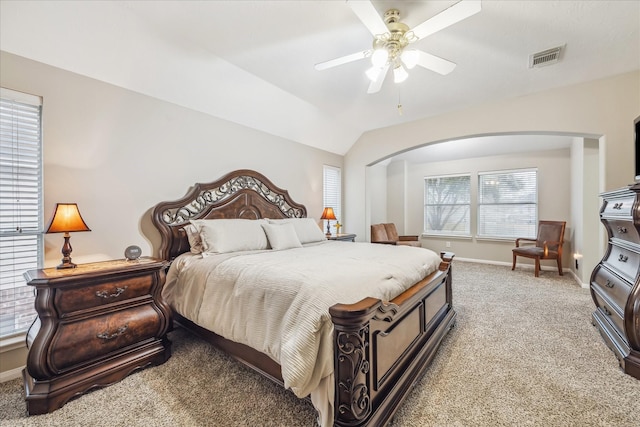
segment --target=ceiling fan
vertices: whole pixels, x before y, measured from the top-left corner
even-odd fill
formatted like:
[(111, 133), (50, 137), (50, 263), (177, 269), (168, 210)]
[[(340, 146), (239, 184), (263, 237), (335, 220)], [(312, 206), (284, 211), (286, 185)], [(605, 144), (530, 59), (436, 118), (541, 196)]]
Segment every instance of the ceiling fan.
[(374, 38), (373, 48), (316, 64), (315, 70), (323, 70), (365, 58), (370, 57), (373, 65), (366, 73), (371, 81), (367, 93), (377, 93), (381, 88), (389, 69), (393, 70), (395, 83), (400, 83), (408, 77), (407, 69), (411, 69), (418, 65), (443, 75), (450, 73), (455, 68), (456, 64), (447, 60), (420, 50), (407, 48), (411, 44), (477, 13), (481, 11), (481, 0), (462, 0), (424, 22), (411, 29), (405, 24), (400, 21), (398, 9), (391, 9), (386, 11), (383, 19), (370, 1), (347, 1), (348, 5), (372, 34)]

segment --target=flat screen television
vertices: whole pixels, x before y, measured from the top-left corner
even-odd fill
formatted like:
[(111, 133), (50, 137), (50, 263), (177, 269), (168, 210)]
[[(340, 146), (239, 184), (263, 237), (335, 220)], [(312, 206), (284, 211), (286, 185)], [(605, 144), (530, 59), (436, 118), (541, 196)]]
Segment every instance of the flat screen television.
[(640, 183), (640, 116), (634, 120), (634, 126), (635, 148), (635, 181)]

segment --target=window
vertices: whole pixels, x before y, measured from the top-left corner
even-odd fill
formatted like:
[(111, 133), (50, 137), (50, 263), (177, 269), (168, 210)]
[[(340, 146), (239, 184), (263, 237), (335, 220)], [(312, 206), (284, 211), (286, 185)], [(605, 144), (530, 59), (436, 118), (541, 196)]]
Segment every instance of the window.
[(452, 175), (448, 176), (425, 177), (424, 208), (424, 231), (429, 234), (470, 236), (470, 175)]
[(41, 99), (38, 97), (0, 88), (0, 294), (0, 337), (5, 337), (27, 330), (35, 317), (34, 304), (34, 291), (26, 285), (23, 274), (26, 270), (38, 268), (42, 265), (42, 219)]
[(478, 237), (512, 238), (525, 237), (535, 238), (537, 225), (537, 169), (524, 169), (511, 171), (487, 172), (479, 173), (478, 204)]
[[(323, 207), (332, 207), (336, 217), (340, 222), (342, 220), (341, 209), (341, 169), (337, 167), (323, 165)], [(323, 225), (325, 231), (326, 229), (326, 220)], [(333, 226), (337, 222), (333, 221)]]

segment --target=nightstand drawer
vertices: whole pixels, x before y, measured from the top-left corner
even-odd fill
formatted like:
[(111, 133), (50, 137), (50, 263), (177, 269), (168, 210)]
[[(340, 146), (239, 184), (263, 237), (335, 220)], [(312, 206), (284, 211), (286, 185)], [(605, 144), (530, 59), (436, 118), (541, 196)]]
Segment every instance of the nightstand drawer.
[(610, 252), (606, 259), (603, 261), (607, 267), (619, 274), (625, 279), (633, 284), (638, 273), (638, 265), (640, 265), (640, 254), (624, 247), (618, 245), (621, 243), (612, 243)]
[(140, 343), (145, 340), (153, 338), (162, 332), (160, 314), (151, 304), (147, 304), (75, 322), (61, 323), (53, 338), (50, 357), (52, 369), (59, 373), (82, 363), (89, 363), (129, 346)]
[(55, 304), (57, 309), (61, 317), (65, 317), (72, 313), (112, 303), (120, 302), (147, 295), (151, 298), (151, 292), (155, 279), (155, 274), (147, 274), (130, 277), (126, 277), (119, 279), (110, 279), (96, 284), (65, 288), (56, 289)]
[(616, 303), (621, 310), (624, 310), (629, 294), (631, 291), (631, 285), (629, 284), (623, 279), (615, 275), (599, 264), (594, 271), (594, 281), (602, 293), (608, 295), (611, 300)]

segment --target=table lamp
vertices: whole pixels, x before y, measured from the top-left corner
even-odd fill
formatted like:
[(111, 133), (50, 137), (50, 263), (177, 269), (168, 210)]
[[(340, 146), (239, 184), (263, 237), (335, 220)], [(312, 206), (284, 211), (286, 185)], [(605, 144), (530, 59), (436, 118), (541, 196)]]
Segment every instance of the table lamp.
[(326, 220), (327, 220), (327, 230), (326, 235), (329, 236), (331, 235), (330, 228), (330, 220), (335, 220), (337, 219), (334, 213), (333, 208), (329, 207), (325, 207), (322, 214), (321, 219)]
[(61, 251), (63, 255), (62, 262), (56, 269), (76, 268), (76, 264), (72, 263), (70, 255), (72, 251), (70, 243), (70, 232), (91, 231), (83, 220), (76, 203), (57, 203), (53, 217), (46, 233), (64, 233), (64, 244)]

